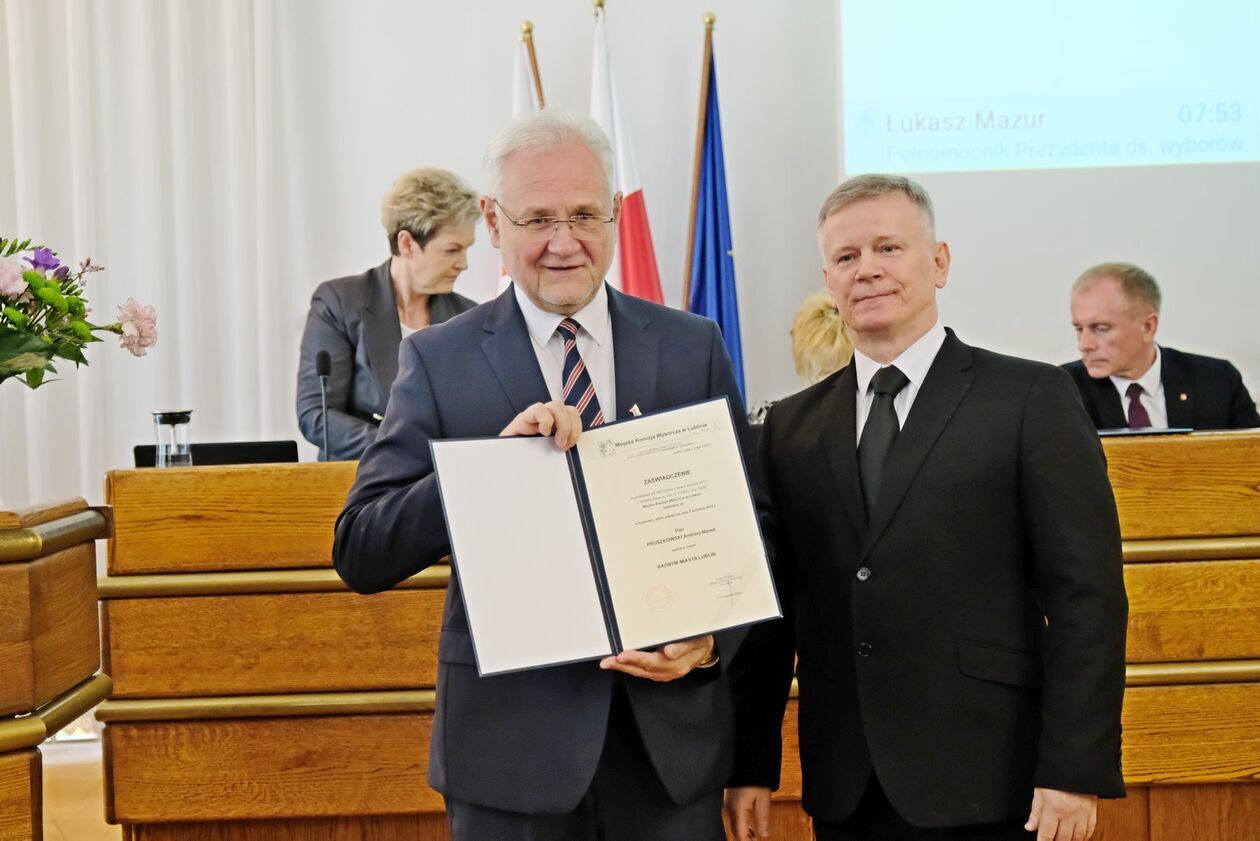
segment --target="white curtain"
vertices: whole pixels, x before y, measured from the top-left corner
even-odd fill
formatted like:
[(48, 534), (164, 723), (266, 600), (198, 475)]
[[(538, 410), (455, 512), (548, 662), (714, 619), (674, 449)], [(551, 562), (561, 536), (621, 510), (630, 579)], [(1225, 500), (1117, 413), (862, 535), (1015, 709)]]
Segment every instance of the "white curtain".
[(131, 297), (157, 308), (159, 342), (146, 358), (133, 358), (112, 338), (88, 348), (89, 368), (60, 364), (56, 380), (31, 393), (16, 381), (0, 385), (0, 499), (11, 508), (80, 494), (99, 502), (105, 471), (131, 465), (131, 446), (153, 441), (151, 410), (191, 408), (193, 441), (296, 438), (293, 399), (297, 347), (311, 287), (320, 270), (302, 257), (310, 210), (300, 138), (294, 136), (320, 80), (306, 72), (300, 80), (285, 68), (321, 66), (294, 58), (302, 29), (279, 19), (271, 0), (147, 0), (3, 0), (0, 21), (4, 57), (0, 62), (0, 235), (28, 237), (55, 249), (71, 265), (88, 256), (107, 270), (89, 276), (88, 297), (97, 323), (115, 320), (116, 306)]

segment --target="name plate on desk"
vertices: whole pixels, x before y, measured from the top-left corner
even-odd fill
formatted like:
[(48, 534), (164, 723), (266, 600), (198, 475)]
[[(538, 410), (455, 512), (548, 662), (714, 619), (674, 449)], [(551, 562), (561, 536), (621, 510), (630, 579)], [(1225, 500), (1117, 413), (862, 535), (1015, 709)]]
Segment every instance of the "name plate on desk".
[(562, 454), (548, 438), (499, 438), (434, 441), (431, 445), (452, 548), (452, 561), (464, 599), (480, 673), (486, 675), (604, 657), (628, 649), (642, 649), (781, 616), (728, 403), (724, 398), (583, 431), (577, 446)]

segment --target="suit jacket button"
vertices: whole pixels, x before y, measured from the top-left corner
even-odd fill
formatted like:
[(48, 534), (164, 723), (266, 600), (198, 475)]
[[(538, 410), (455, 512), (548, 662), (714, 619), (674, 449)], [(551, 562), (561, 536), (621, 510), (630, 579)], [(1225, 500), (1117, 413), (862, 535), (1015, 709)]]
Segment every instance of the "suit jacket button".
[(861, 581), (865, 581), (869, 579), (871, 575), (871, 570), (863, 565), (856, 573), (857, 580)]
[(860, 657), (869, 657), (872, 652), (872, 646), (866, 642), (862, 642), (857, 645), (857, 652)]

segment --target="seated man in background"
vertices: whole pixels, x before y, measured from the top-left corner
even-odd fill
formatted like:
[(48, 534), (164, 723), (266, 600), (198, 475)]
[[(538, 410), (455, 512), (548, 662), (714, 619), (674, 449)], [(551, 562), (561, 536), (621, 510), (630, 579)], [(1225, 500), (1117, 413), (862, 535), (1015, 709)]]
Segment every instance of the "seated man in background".
[(1196, 429), (1260, 428), (1260, 417), (1237, 369), (1226, 360), (1186, 353), (1155, 344), (1162, 295), (1153, 276), (1136, 265), (1116, 262), (1099, 264), (1085, 271), (1072, 286), (1071, 315), (1082, 359), (1062, 366), (1072, 375), (1095, 426), (1100, 429), (1186, 427)]

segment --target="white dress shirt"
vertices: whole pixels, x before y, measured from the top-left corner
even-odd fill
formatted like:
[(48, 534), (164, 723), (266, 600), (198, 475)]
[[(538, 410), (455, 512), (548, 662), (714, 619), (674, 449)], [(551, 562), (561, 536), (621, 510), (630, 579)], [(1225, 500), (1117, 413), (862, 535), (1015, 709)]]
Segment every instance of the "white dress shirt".
[(1124, 414), (1127, 420), (1129, 412), (1129, 400), (1127, 392), (1130, 385), (1135, 382), (1141, 386), (1142, 392), (1139, 398), (1142, 405), (1146, 408), (1152, 428), (1168, 428), (1167, 410), (1161, 376), (1161, 354), (1157, 344), (1155, 359), (1151, 367), (1136, 380), (1132, 380), (1113, 375), (1109, 378), (1119, 393)]
[[(889, 364), (895, 365), (910, 381), (894, 398), (894, 407), (898, 420), (899, 428), (904, 426), (905, 420), (930, 368), (946, 337), (946, 332), (938, 320), (931, 329), (905, 350)], [(871, 382), (876, 372), (885, 366), (873, 360), (859, 350), (854, 351), (854, 361), (857, 384), (856, 415), (856, 441), (860, 442), (865, 423), (870, 411), (874, 396)]]
[[(606, 287), (602, 282), (596, 294), (586, 306), (570, 317), (580, 325), (577, 337), (577, 349), (591, 378), (605, 422), (615, 421), (616, 406), (614, 358), (611, 321)], [(523, 315), (543, 377), (552, 400), (562, 400), (563, 386), (564, 340), (556, 331), (564, 316), (539, 309), (520, 288), (513, 283), (513, 290)]]

